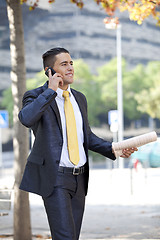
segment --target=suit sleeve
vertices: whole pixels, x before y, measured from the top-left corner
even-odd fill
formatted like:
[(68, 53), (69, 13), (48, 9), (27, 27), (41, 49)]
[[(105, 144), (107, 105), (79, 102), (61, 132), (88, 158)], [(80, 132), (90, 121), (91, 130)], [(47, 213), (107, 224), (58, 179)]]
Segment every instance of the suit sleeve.
[(86, 98), (84, 97), (86, 113), (86, 118), (85, 116), (86, 120), (87, 127), (88, 141), (88, 149), (95, 152), (100, 153), (100, 154), (113, 160), (117, 159), (116, 158), (114, 154), (112, 152), (112, 143), (108, 141), (106, 141), (103, 139), (97, 136), (92, 132), (88, 122), (87, 104)]
[(50, 90), (49, 88), (44, 91), (39, 93), (37, 89), (37, 91), (35, 90), (28, 91), (24, 94), (23, 101), (22, 99), (23, 106), (18, 116), (20, 121), (23, 125), (27, 127), (31, 127), (40, 120), (40, 119), (44, 112), (53, 100), (56, 97), (57, 93), (51, 89)]
[(89, 150), (91, 150), (111, 159), (114, 160), (116, 159), (115, 155), (112, 152), (112, 143), (104, 140), (101, 138), (97, 136), (90, 130), (89, 139)]

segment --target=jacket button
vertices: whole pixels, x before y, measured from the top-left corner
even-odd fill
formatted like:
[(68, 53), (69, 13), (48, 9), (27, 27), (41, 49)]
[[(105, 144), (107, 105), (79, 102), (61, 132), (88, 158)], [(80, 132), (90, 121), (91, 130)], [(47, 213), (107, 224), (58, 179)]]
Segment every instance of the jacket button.
[(56, 164), (59, 164), (59, 161), (57, 159)]
[(64, 144), (60, 143), (58, 144), (61, 146)]

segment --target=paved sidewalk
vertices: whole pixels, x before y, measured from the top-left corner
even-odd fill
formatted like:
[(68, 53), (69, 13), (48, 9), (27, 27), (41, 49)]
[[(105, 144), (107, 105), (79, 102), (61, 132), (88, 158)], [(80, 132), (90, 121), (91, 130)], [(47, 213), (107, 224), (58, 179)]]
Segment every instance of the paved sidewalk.
[[(100, 169), (96, 170), (90, 170), (90, 175), (89, 190), (86, 202), (86, 208), (80, 240), (89, 240), (98, 239), (104, 240), (113, 239), (118, 240), (127, 239), (131, 240), (140, 239), (160, 239), (160, 168), (156, 169), (138, 169), (138, 171), (132, 170), (132, 182), (131, 179), (131, 169), (126, 169), (104, 170)], [(40, 197), (30, 193), (31, 215), (32, 231), (33, 235), (50, 236), (47, 219), (44, 210), (42, 201)], [(0, 235), (13, 235), (13, 198), (12, 200), (12, 206), (8, 216), (0, 216)], [(0, 179), (1, 183), (7, 182), (11, 183), (13, 180), (13, 171), (8, 169), (5, 175), (0, 175)], [(4, 238), (0, 238), (1, 239), (13, 239), (12, 237)], [(38, 238), (41, 239), (48, 239), (46, 238)]]

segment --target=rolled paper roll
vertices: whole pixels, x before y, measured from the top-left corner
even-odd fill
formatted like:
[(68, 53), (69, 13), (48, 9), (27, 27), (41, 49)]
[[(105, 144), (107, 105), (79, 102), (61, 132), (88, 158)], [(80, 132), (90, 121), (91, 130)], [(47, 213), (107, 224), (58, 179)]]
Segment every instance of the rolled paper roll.
[(157, 140), (157, 135), (155, 131), (148, 133), (137, 136), (126, 140), (124, 140), (120, 142), (114, 142), (112, 143), (112, 147), (116, 155), (116, 157), (120, 156), (122, 154), (122, 150), (124, 149), (136, 147), (140, 147), (141, 146)]

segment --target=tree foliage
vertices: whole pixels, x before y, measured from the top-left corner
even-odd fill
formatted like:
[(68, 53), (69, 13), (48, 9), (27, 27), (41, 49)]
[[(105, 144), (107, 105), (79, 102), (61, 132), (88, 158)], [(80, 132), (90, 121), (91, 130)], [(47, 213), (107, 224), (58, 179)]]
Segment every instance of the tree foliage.
[(146, 89), (141, 90), (135, 97), (138, 103), (138, 110), (149, 115), (153, 118), (160, 118), (160, 76), (160, 62), (156, 61), (148, 63), (146, 70), (147, 80), (150, 86)]
[[(123, 102), (124, 114), (128, 119), (133, 120), (140, 118), (142, 114), (137, 108), (137, 100), (135, 99), (135, 95), (144, 89), (149, 87), (149, 82), (147, 77), (146, 76), (145, 67), (142, 65), (137, 65), (134, 69), (130, 70), (127, 69), (127, 67), (125, 59), (123, 59), (122, 62), (122, 68), (123, 90)], [(98, 73), (97, 80), (98, 80), (101, 91), (100, 97), (103, 103), (103, 110), (107, 111), (117, 109), (117, 61), (118, 60), (114, 59), (107, 63), (103, 66), (98, 69)]]
[[(160, 14), (159, 10), (160, 6), (160, 0), (91, 0), (94, 1), (103, 8), (106, 13), (109, 17), (108, 19), (108, 16), (105, 20), (105, 24), (111, 21), (113, 22), (113, 20), (116, 24), (118, 23), (117, 19), (118, 18), (114, 16), (117, 9), (121, 11), (121, 12), (126, 11), (128, 11), (130, 19), (131, 20), (135, 21), (139, 24), (142, 24), (143, 21), (150, 16), (152, 16), (157, 21), (157, 25), (159, 25), (160, 27)], [(39, 0), (20, 0), (22, 4), (23, 3), (28, 2), (30, 5), (30, 10), (32, 10), (36, 7), (38, 6)], [(76, 4), (78, 8), (83, 8), (85, 1), (83, 0), (70, 0), (70, 2)], [(47, 0), (49, 4), (50, 3), (54, 3), (56, 1), (54, 0)]]
[(124, 71), (123, 76), (123, 88), (124, 98), (123, 96), (124, 102), (123, 100), (124, 106), (124, 113), (127, 118), (131, 120), (140, 118), (142, 114), (141, 113), (137, 108), (137, 100), (135, 99), (135, 95), (139, 93), (142, 89), (147, 88), (149, 87), (145, 70), (145, 68), (143, 65), (139, 64), (133, 69), (129, 71)]
[(150, 16), (154, 17), (157, 21), (157, 24), (160, 25), (160, 15), (159, 11), (160, 1), (158, 0), (153, 0), (155, 1), (149, 0), (125, 0), (118, 0), (120, 1), (112, 0), (94, 0), (98, 3), (96, 4), (100, 4), (101, 3), (106, 12), (109, 16), (113, 16), (114, 15), (116, 10), (118, 9), (121, 11), (128, 11), (129, 13), (130, 20), (137, 21), (138, 24), (141, 24), (144, 20)]

